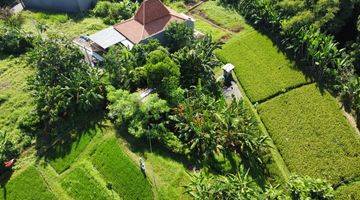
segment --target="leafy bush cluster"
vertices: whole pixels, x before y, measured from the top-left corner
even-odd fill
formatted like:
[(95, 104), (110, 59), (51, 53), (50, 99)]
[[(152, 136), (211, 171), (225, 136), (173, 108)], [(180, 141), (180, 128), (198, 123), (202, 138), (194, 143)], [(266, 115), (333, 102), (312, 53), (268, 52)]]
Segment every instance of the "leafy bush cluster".
[(14, 15), (9, 8), (0, 8), (0, 19), (4, 22), (0, 24), (0, 53), (7, 54), (11, 54), (18, 55), (23, 53), (27, 50), (32, 47), (33, 36), (27, 33), (23, 30), (21, 28), (22, 19), (20, 15)]
[[(357, 76), (354, 72), (354, 62), (358, 59), (350, 57), (346, 50), (339, 48), (339, 44), (334, 40), (334, 36), (325, 33), (335, 31), (334, 21), (339, 20), (338, 12), (339, 8), (339, 1), (301, 1), (301, 3), (285, 0), (274, 3), (271, 1), (253, 0), (249, 1), (245, 0), (223, 0), (221, 3), (230, 4), (238, 10), (247, 19), (258, 27), (279, 36), (277, 39), (295, 59), (301, 61), (304, 66), (312, 66), (305, 70), (312, 71), (312, 75), (328, 88), (337, 93), (342, 92), (343, 86), (347, 84), (352, 77)], [(354, 1), (350, 1), (350, 7), (357, 3)], [(353, 108), (358, 107), (354, 105)]]
[(92, 11), (92, 12), (94, 16), (103, 18), (104, 22), (107, 24), (114, 24), (120, 22), (121, 20), (125, 20), (131, 18), (138, 7), (139, 6), (137, 2), (134, 3), (133, 1), (129, 0), (126, 0), (118, 2), (103, 1), (99, 1), (96, 5)]
[(216, 176), (204, 173), (204, 172), (192, 175), (191, 183), (186, 186), (186, 192), (196, 200), (211, 199), (215, 200), (220, 199), (258, 199), (279, 200), (283, 199), (300, 200), (306, 199), (321, 200), (329, 200), (334, 199), (334, 191), (330, 184), (323, 180), (319, 179), (315, 179), (308, 177), (301, 177), (296, 175), (292, 175), (285, 185), (281, 189), (279, 186), (275, 187), (271, 186), (272, 185), (267, 186), (265, 190), (261, 189), (248, 174), (249, 173), (242, 169), (236, 174), (231, 174), (224, 176)]
[(36, 68), (36, 73), (33, 77), (29, 79), (29, 85), (35, 100), (36, 106), (36, 113), (39, 118), (40, 126), (48, 131), (57, 126), (59, 122), (66, 120), (77, 114), (84, 112), (88, 112), (100, 108), (105, 96), (105, 90), (100, 80), (101, 75), (97, 69), (92, 67), (84, 61), (83, 56), (78, 47), (63, 38), (56, 37), (47, 39), (39, 40), (35, 45), (34, 50), (29, 53), (29, 63)]
[[(118, 127), (125, 127), (128, 132), (138, 138), (153, 138), (166, 146), (173, 152), (182, 154), (193, 160), (198, 160), (200, 164), (208, 163), (214, 169), (220, 171), (227, 171), (233, 169), (232, 163), (239, 163), (240, 156), (250, 164), (263, 166), (262, 159), (266, 153), (266, 137), (260, 135), (255, 121), (244, 107), (243, 102), (233, 101), (229, 106), (224, 98), (220, 97), (220, 91), (215, 81), (213, 69), (220, 64), (212, 52), (220, 46), (213, 42), (210, 36), (202, 39), (186, 42), (179, 42), (178, 50), (171, 54), (165, 49), (151, 43), (143, 45), (137, 45), (131, 50), (117, 50), (121, 55), (117, 57), (110, 51), (105, 60), (105, 68), (109, 73), (110, 81), (121, 89), (108, 87), (109, 115)], [(144, 70), (143, 77), (146, 81), (145, 87), (154, 88), (158, 96), (152, 94), (142, 100), (137, 93), (131, 94), (123, 89), (135, 89), (138, 84), (115, 84), (121, 82), (125, 82), (130, 77), (133, 70)], [(169, 33), (184, 27), (174, 24), (164, 32)], [(175, 37), (171, 41), (189, 40), (187, 38)], [(123, 69), (115, 68), (124, 65)], [(147, 59), (139, 61), (138, 60), (143, 57)], [(139, 49), (148, 49), (140, 52)], [(113, 60), (119, 60), (116, 64)]]

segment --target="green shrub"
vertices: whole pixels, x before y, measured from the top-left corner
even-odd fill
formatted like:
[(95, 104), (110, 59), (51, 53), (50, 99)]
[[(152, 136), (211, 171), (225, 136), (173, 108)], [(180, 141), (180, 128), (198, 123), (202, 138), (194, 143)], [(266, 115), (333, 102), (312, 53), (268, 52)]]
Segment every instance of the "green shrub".
[(3, 193), (0, 198), (7, 197), (3, 199), (9, 200), (30, 199), (49, 200), (56, 199), (54, 195), (52, 194), (50, 189), (48, 188), (46, 183), (43, 179), (40, 174), (34, 166), (29, 166), (26, 170), (22, 172), (17, 176), (16, 176), (7, 183), (5, 188), (1, 189)]
[(121, 150), (117, 143), (117, 140), (114, 138), (106, 141), (100, 145), (98, 147), (95, 153), (94, 153), (92, 161), (98, 171), (104, 176), (107, 181), (112, 183), (114, 191), (116, 191), (124, 200), (141, 199), (153, 199), (153, 194), (150, 183), (146, 177), (142, 173), (137, 165), (131, 161), (129, 157)]
[(328, 180), (332, 183), (336, 183), (342, 179), (360, 175), (360, 138), (343, 115), (339, 104), (331, 95), (326, 92), (322, 93), (317, 89), (315, 84), (311, 84), (288, 92), (259, 105), (258, 111), (275, 144), (278, 148), (286, 163), (290, 171), (300, 175), (321, 178)]
[(120, 22), (121, 20), (125, 20), (131, 18), (138, 7), (138, 3), (129, 0), (126, 0), (119, 2), (99, 1), (96, 5), (92, 12), (95, 16), (103, 18), (104, 22), (107, 24), (114, 24)]
[(11, 54), (18, 55), (25, 52), (30, 48), (32, 47), (32, 37), (24, 32), (19, 28), (11, 26), (7, 26), (3, 25), (0, 24), (0, 53), (7, 54)]
[(169, 26), (167, 26), (165, 31), (164, 32), (164, 37), (166, 41), (166, 45), (170, 48), (170, 52), (174, 52), (186, 46), (191, 44), (191, 43), (194, 39), (193, 34), (194, 36), (194, 31), (192, 27), (190, 27), (185, 23), (184, 22), (180, 23), (176, 22), (172, 22)]
[(308, 177), (292, 176), (288, 182), (287, 183), (288, 190), (293, 200), (294, 199), (307, 199), (309, 198), (315, 200), (328, 200), (333, 199), (334, 195), (333, 193), (334, 193), (333, 189), (330, 184), (329, 185), (326, 181), (319, 179), (315, 179)]
[(64, 176), (62, 180), (61, 181), (61, 186), (66, 190), (69, 195), (75, 199), (89, 199), (104, 200), (112, 198), (106, 193), (105, 188), (102, 188), (96, 180), (91, 176), (82, 168), (78, 167), (73, 170)]

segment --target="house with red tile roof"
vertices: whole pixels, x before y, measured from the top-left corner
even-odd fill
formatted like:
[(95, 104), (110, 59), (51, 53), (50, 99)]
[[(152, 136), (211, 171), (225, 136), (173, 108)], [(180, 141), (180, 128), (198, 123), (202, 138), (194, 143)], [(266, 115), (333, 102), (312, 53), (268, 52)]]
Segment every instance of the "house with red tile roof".
[(167, 7), (159, 0), (144, 0), (135, 14), (132, 18), (114, 25), (114, 26), (108, 28), (89, 36), (92, 41), (105, 50), (111, 46), (116, 44), (121, 43), (131, 49), (133, 45), (140, 43), (145, 42), (150, 39), (157, 39), (161, 42), (165, 42), (164, 39), (164, 31), (168, 25), (169, 25), (173, 22), (182, 22), (186, 23), (190, 27), (194, 28), (194, 20), (190, 17), (182, 13), (178, 13)]

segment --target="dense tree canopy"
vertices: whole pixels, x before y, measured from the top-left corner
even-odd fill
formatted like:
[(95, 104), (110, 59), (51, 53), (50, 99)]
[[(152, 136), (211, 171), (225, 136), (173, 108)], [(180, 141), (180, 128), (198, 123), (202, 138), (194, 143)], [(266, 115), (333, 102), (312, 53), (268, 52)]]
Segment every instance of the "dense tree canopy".
[(6, 134), (0, 131), (0, 170), (4, 169), (3, 168), (3, 163), (17, 157), (19, 152), (18, 151), (15, 147), (13, 143), (6, 137)]
[(104, 90), (100, 78), (100, 74), (98, 70), (92, 67), (83, 60), (84, 56), (77, 47), (65, 39), (57, 37), (52, 37), (48, 39), (38, 41), (34, 49), (29, 55), (29, 63), (36, 68), (36, 73), (34, 77), (29, 80), (29, 84), (36, 102), (36, 111), (43, 126), (47, 129), (56, 124), (60, 120), (65, 119), (79, 113), (99, 108), (104, 98)]
[(166, 42), (167, 47), (169, 47), (170, 51), (170, 52), (174, 52), (186, 46), (191, 44), (191, 43), (194, 39), (193, 34), (194, 36), (194, 30), (185, 23), (183, 22), (184, 23), (172, 22), (166, 29), (164, 33), (164, 35)]

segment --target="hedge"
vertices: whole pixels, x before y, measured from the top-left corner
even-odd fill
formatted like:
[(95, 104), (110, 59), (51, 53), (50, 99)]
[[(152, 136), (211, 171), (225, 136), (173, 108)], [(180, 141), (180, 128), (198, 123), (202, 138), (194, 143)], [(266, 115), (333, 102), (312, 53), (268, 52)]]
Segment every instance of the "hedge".
[(291, 172), (312, 177), (323, 178), (328, 180), (332, 183), (336, 183), (342, 179), (360, 175), (360, 138), (343, 115), (339, 103), (328, 93), (319, 91), (315, 84), (311, 84), (297, 89), (292, 90), (259, 105), (258, 111), (275, 144), (278, 148), (288, 167)]
[(146, 200), (147, 199), (153, 199), (153, 194), (151, 186), (147, 178), (141, 173), (139, 166), (135, 165), (126, 154), (122, 151), (118, 145), (116, 138), (113, 138), (106, 141), (102, 144), (100, 144), (98, 148), (94, 154), (92, 160), (95, 167), (105, 178), (107, 181), (113, 185), (113, 189), (125, 200), (140, 199)]

